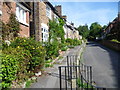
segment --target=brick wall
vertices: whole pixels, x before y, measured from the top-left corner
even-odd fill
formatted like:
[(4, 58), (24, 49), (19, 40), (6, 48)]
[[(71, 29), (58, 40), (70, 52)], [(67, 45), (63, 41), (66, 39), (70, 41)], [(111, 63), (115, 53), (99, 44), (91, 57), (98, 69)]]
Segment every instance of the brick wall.
[(40, 17), (41, 23), (43, 23), (47, 25), (48, 25), (49, 21), (49, 19), (46, 15), (46, 4), (44, 2), (40, 2)]
[(120, 48), (118, 47), (120, 47), (120, 43), (113, 42), (111, 41), (104, 40), (100, 42), (101, 44), (107, 47), (120, 52)]
[[(10, 14), (12, 13), (16, 13), (16, 2), (7, 2), (9, 3), (5, 2), (4, 3), (2, 6), (2, 20), (5, 24), (6, 23), (9, 21)], [(20, 36), (23, 37), (29, 37), (30, 35), (29, 36), (30, 33), (29, 26), (28, 26), (21, 24), (20, 25), (21, 31), (19, 33)], [(29, 23), (29, 12), (27, 12), (26, 15), (27, 16), (26, 18), (28, 25)]]
[(57, 5), (59, 6), (55, 6), (55, 8), (58, 12), (58, 15), (61, 16), (62, 16), (62, 12), (61, 5)]

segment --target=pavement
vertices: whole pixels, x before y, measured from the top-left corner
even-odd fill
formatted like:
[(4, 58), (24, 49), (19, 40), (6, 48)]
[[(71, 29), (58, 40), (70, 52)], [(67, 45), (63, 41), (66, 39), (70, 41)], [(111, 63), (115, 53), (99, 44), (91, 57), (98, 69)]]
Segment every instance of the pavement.
[(93, 72), (93, 81), (95, 81), (96, 85), (100, 87), (111, 88), (117, 88), (119, 87), (120, 89), (120, 53), (116, 52), (105, 47), (97, 43), (93, 42), (89, 42), (87, 46), (86, 45), (85, 53), (84, 51), (82, 59), (84, 59), (84, 63), (87, 65), (88, 65), (92, 66)]
[(41, 76), (37, 78), (37, 82), (33, 83), (30, 87), (31, 88), (59, 88), (59, 72), (58, 67), (61, 66), (66, 66), (67, 65), (66, 62), (66, 56), (69, 55), (78, 55), (80, 53), (81, 49), (82, 46), (76, 46), (76, 47), (67, 51), (64, 55), (62, 60), (60, 59), (61, 60), (56, 62), (60, 62), (55, 64), (54, 65), (54, 66), (50, 68), (46, 68), (45, 70), (46, 74), (44, 74)]

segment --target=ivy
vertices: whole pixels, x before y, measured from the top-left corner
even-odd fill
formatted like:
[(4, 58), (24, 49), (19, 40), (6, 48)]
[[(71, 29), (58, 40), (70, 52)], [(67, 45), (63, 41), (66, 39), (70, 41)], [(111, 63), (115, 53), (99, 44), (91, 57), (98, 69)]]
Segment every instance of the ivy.
[(2, 39), (4, 40), (8, 39), (9, 40), (14, 39), (14, 37), (17, 37), (19, 32), (21, 29), (20, 30), (20, 25), (16, 18), (16, 16), (13, 12), (12, 14), (11, 12), (9, 20), (7, 23), (5, 23), (2, 21), (0, 21), (2, 24)]
[(65, 23), (62, 19), (58, 19), (59, 23), (58, 21), (58, 24), (56, 20), (51, 21), (50, 19), (49, 25), (50, 29), (49, 27), (50, 33), (49, 41), (54, 40), (58, 40), (59, 37), (62, 43), (63, 42), (64, 42), (65, 39), (64, 38), (65, 33), (63, 27), (64, 23)]

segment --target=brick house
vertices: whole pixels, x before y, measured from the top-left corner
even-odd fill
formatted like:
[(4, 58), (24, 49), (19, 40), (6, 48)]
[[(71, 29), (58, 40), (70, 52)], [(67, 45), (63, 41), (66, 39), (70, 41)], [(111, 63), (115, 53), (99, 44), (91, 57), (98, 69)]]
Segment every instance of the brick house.
[(32, 11), (33, 14), (31, 14), (32, 19), (30, 19), (31, 25), (32, 26), (33, 26), (35, 27), (31, 27), (31, 36), (32, 36), (34, 35), (36, 40), (38, 41), (42, 41), (44, 42), (48, 41), (49, 35), (49, 20), (59, 19), (58, 18), (60, 17), (57, 12), (57, 10), (53, 7), (51, 3), (47, 1), (48, 2), (40, 1), (38, 2), (31, 3), (31, 6), (33, 10), (32, 9), (33, 13)]
[(29, 12), (30, 12), (29, 8), (28, 8), (26, 3), (22, 2), (20, 3), (13, 1), (11, 2), (1, 2), (2, 8), (1, 12), (2, 20), (5, 24), (6, 23), (9, 21), (10, 14), (12, 13), (16, 14), (16, 17), (20, 24), (20, 27), (21, 31), (19, 32), (19, 36), (22, 37), (29, 37), (30, 36), (29, 21)]

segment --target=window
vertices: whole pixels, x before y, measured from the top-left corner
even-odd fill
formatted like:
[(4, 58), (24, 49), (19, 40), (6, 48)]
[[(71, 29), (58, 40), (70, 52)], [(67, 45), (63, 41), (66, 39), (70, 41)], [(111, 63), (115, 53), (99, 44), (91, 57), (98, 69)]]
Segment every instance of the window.
[(19, 22), (22, 23), (26, 25), (28, 25), (26, 21), (26, 17), (27, 19), (26, 15), (27, 11), (23, 9), (23, 8), (18, 5), (16, 5), (16, 15)]
[(47, 4), (46, 6), (46, 16), (50, 18), (51, 20), (51, 9)]
[(2, 15), (2, 11), (0, 9), (0, 17)]

